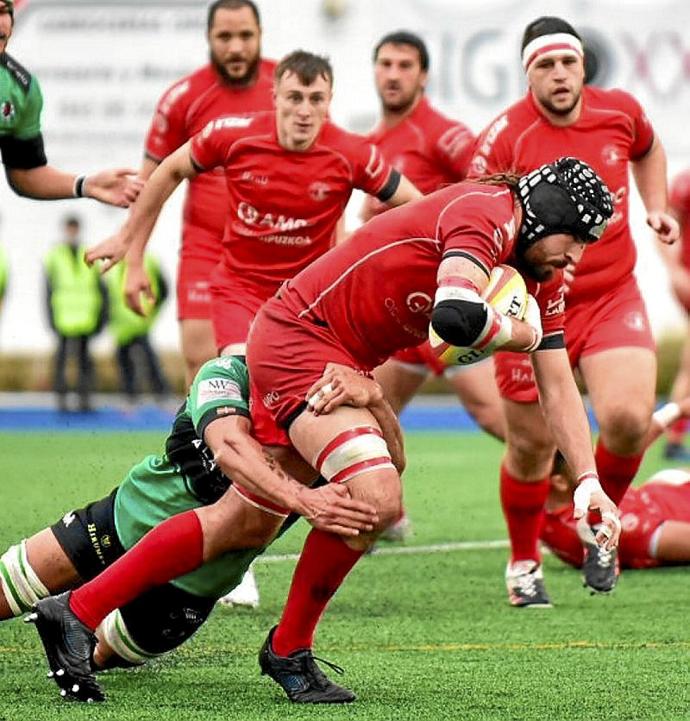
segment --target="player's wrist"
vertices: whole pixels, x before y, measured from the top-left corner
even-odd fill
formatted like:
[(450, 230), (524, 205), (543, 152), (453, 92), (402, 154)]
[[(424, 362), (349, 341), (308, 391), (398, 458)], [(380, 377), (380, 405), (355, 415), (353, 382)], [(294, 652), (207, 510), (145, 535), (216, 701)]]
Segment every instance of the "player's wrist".
[(73, 185), (73, 189), (72, 194), (74, 198), (78, 198), (89, 197), (86, 188), (87, 176), (84, 174), (75, 177)]
[(577, 477), (575, 482), (578, 489), (582, 489), (582, 491), (590, 494), (596, 492), (603, 491), (600, 482), (599, 477), (596, 471), (589, 470), (582, 473)]

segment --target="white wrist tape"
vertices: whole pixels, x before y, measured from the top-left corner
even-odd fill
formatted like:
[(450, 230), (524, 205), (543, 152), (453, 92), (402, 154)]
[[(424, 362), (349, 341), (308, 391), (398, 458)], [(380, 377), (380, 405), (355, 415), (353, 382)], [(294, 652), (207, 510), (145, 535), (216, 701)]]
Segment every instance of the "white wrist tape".
[(663, 429), (665, 429), (679, 418), (681, 414), (679, 405), (674, 402), (669, 402), (653, 413), (652, 418)]
[(573, 498), (575, 510), (585, 512), (589, 509), (592, 494), (598, 492), (603, 492), (596, 472), (591, 471), (581, 474), (578, 478), (578, 484), (574, 492)]

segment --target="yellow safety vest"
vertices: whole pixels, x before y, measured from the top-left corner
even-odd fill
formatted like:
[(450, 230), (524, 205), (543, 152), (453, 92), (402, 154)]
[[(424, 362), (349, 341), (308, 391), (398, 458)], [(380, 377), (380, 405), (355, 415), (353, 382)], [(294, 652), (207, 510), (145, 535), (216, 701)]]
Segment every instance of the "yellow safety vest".
[(6, 292), (9, 275), (9, 266), (6, 254), (3, 248), (0, 247), (0, 304), (1, 304)]
[[(118, 345), (126, 345), (136, 338), (146, 335), (149, 331), (157, 314), (157, 307), (152, 308), (147, 316), (143, 317), (133, 312), (126, 304), (124, 297), (125, 269), (124, 263), (119, 263), (106, 275), (109, 297), (109, 328)], [(156, 299), (159, 297), (159, 281), (160, 273), (156, 261), (149, 256), (145, 256), (144, 265), (145, 270), (151, 284), (152, 291)]]
[(89, 268), (84, 261), (85, 248), (79, 247), (75, 253), (68, 245), (61, 243), (50, 252), (45, 262), (46, 272), (51, 284), (52, 292), (50, 300), (56, 330), (63, 336), (72, 337), (91, 334), (96, 330), (102, 309), (102, 297), (99, 288), (99, 273), (96, 267)]

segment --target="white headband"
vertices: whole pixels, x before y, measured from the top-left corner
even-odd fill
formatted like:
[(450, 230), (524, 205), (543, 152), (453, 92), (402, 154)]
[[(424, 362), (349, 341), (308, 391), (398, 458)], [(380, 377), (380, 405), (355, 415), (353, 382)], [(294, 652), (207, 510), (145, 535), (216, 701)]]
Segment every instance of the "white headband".
[(575, 36), (569, 33), (554, 33), (537, 37), (528, 43), (523, 50), (522, 55), (522, 62), (525, 72), (527, 72), (532, 63), (539, 57), (551, 54), (573, 54), (583, 58), (584, 53), (581, 41)]

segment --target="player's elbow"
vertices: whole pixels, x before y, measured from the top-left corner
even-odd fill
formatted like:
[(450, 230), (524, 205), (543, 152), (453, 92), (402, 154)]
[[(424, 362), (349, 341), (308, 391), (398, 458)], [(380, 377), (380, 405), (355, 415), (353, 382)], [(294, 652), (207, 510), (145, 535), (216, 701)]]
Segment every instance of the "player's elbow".
[(431, 318), (431, 325), (435, 333), (447, 343), (455, 346), (466, 347), (471, 347), (483, 333), (487, 320), (487, 310), (483, 303), (479, 303), (458, 299), (442, 300), (434, 307)]

